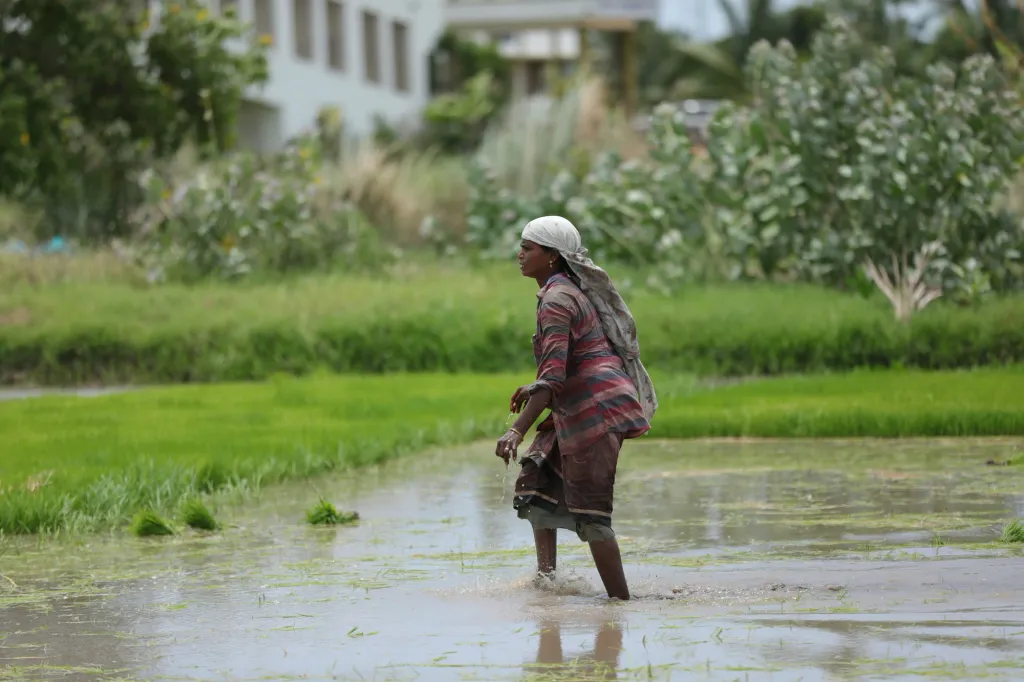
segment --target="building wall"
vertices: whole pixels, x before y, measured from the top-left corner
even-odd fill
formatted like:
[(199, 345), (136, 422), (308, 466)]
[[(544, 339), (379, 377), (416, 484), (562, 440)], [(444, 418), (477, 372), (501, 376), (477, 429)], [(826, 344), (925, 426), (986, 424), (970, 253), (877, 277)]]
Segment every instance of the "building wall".
[[(268, 52), (269, 81), (260, 88), (250, 88), (240, 116), (240, 139), (245, 146), (265, 151), (275, 150), (296, 134), (315, 128), (317, 114), (325, 106), (339, 106), (347, 133), (362, 135), (372, 132), (375, 113), (394, 123), (417, 118), (429, 96), (429, 54), (443, 29), (443, 0), (341, 0), (343, 29), (341, 42), (342, 68), (334, 68), (330, 65), (328, 38), (328, 0), (307, 0), (311, 11), (309, 57), (297, 55), (295, 6), (305, 0), (208, 0), (215, 11), (228, 4), (234, 5), (240, 18), (263, 32), (271, 26), (272, 44)], [(377, 16), (379, 83), (367, 79), (362, 15), (364, 10)], [(408, 88), (405, 92), (397, 87), (393, 21), (403, 22), (406, 28), (406, 69)]]
[(579, 58), (580, 50), (579, 30), (575, 28), (556, 28), (554, 29), (532, 29), (508, 31), (471, 31), (470, 35), (479, 43), (486, 44), (494, 40), (497, 44), (499, 53), (507, 59), (515, 61), (536, 59), (545, 61), (552, 60), (563, 60), (574, 61)]

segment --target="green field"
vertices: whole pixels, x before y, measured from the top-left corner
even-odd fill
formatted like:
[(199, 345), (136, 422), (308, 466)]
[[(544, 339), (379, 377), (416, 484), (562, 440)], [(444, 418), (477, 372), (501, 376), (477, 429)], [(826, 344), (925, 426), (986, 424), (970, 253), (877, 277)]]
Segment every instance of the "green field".
[[(4, 433), (0, 463), (0, 530), (9, 533), (48, 531), (80, 532), (123, 525), (140, 507), (171, 512), (189, 496), (230, 488), (252, 489), (274, 481), (376, 462), (436, 444), (454, 444), (499, 436), (507, 417), (507, 400), (513, 388), (531, 375), (451, 375), (419, 374), (372, 377), (315, 376), (303, 379), (280, 377), (262, 383), (158, 388), (94, 398), (52, 397), (0, 403), (0, 433)], [(1024, 368), (964, 372), (879, 371), (752, 381), (715, 388), (686, 377), (654, 373), (662, 403), (652, 437), (753, 436), (951, 436), (1024, 434)], [(486, 444), (481, 446), (480, 457), (493, 457)]]
[[(0, 383), (64, 385), (78, 383), (161, 383), (261, 380), (277, 372), (304, 374), (321, 367), (336, 372), (432, 371), (437, 372), (511, 372), (532, 370), (530, 338), (534, 326), (535, 284), (522, 278), (511, 263), (478, 267), (413, 263), (383, 277), (311, 276), (284, 283), (153, 287), (92, 279), (32, 285), (21, 281), (0, 291)], [(725, 285), (687, 288), (670, 297), (629, 286), (629, 273), (614, 273), (636, 315), (644, 363), (663, 372), (727, 376), (811, 372), (869, 367), (959, 368), (1024, 361), (1024, 297), (994, 298), (975, 309), (938, 301), (905, 326), (896, 322), (886, 301), (802, 285)]]

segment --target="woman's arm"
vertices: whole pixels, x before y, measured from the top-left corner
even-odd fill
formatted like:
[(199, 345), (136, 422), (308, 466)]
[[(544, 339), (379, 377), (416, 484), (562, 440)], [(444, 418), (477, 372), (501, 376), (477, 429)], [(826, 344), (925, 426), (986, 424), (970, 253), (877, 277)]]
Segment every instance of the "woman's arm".
[(538, 309), (538, 321), (540, 329), (540, 347), (537, 380), (530, 385), (521, 387), (513, 394), (510, 407), (513, 413), (525, 404), (515, 424), (498, 441), (495, 454), (508, 462), (524, 439), (526, 434), (540, 415), (556, 398), (563, 388), (566, 378), (573, 312), (570, 307), (572, 301), (556, 295), (542, 301)]
[(519, 445), (524, 441), (526, 433), (533, 425), (537, 418), (549, 404), (551, 399), (551, 391), (543, 386), (536, 389), (530, 396), (519, 417), (513, 425), (497, 442), (495, 454), (507, 463), (514, 456)]
[(524, 435), (529, 429), (533, 427), (534, 423), (543, 411), (550, 405), (551, 393), (549, 389), (545, 387), (541, 387), (531, 394), (527, 403), (512, 428)]

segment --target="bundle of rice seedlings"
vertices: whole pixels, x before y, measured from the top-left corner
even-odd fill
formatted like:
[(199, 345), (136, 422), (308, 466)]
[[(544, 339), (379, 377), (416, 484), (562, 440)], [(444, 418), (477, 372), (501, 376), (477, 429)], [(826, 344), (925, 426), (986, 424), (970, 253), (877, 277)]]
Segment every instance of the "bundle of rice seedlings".
[(163, 518), (155, 512), (151, 510), (142, 510), (136, 514), (132, 522), (131, 527), (132, 532), (138, 537), (147, 537), (173, 535), (174, 531), (167, 520)]
[(1003, 529), (1000, 541), (1004, 543), (1011, 543), (1015, 544), (1024, 543), (1024, 521), (1017, 519), (1007, 524)]
[(194, 529), (208, 531), (218, 530), (219, 526), (211, 511), (199, 500), (194, 498), (185, 502), (182, 507), (181, 516), (182, 522), (186, 525)]
[(330, 502), (321, 497), (317, 503), (307, 511), (307, 522), (311, 525), (341, 525), (354, 523), (359, 520), (359, 515), (355, 512), (339, 512), (335, 506)]

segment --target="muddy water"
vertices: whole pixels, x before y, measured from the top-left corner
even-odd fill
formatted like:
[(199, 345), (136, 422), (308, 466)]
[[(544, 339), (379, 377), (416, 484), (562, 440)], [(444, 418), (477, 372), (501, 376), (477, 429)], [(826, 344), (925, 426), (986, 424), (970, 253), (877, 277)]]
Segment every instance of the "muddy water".
[(103, 396), (133, 390), (131, 387), (87, 387), (66, 389), (62, 388), (0, 388), (0, 401), (20, 400), (55, 395), (73, 396), (85, 398)]
[[(635, 600), (624, 604), (605, 599), (584, 547), (571, 534), (560, 535), (560, 579), (552, 590), (532, 587), (529, 530), (510, 510), (512, 479), (483, 444), (455, 452), (433, 453), (345, 478), (277, 487), (247, 501), (222, 501), (216, 513), (230, 527), (215, 535), (184, 534), (169, 540), (96, 538), (74, 543), (8, 542), (0, 567), (0, 679), (130, 680), (815, 680), (1024, 679), (1024, 559), (1018, 550), (993, 542), (1007, 519), (1024, 515), (1024, 468), (985, 465), (1024, 449), (1024, 441), (903, 443), (627, 444), (617, 489), (616, 523)], [(317, 530), (304, 525), (304, 511), (320, 492), (364, 518), (356, 527)]]

